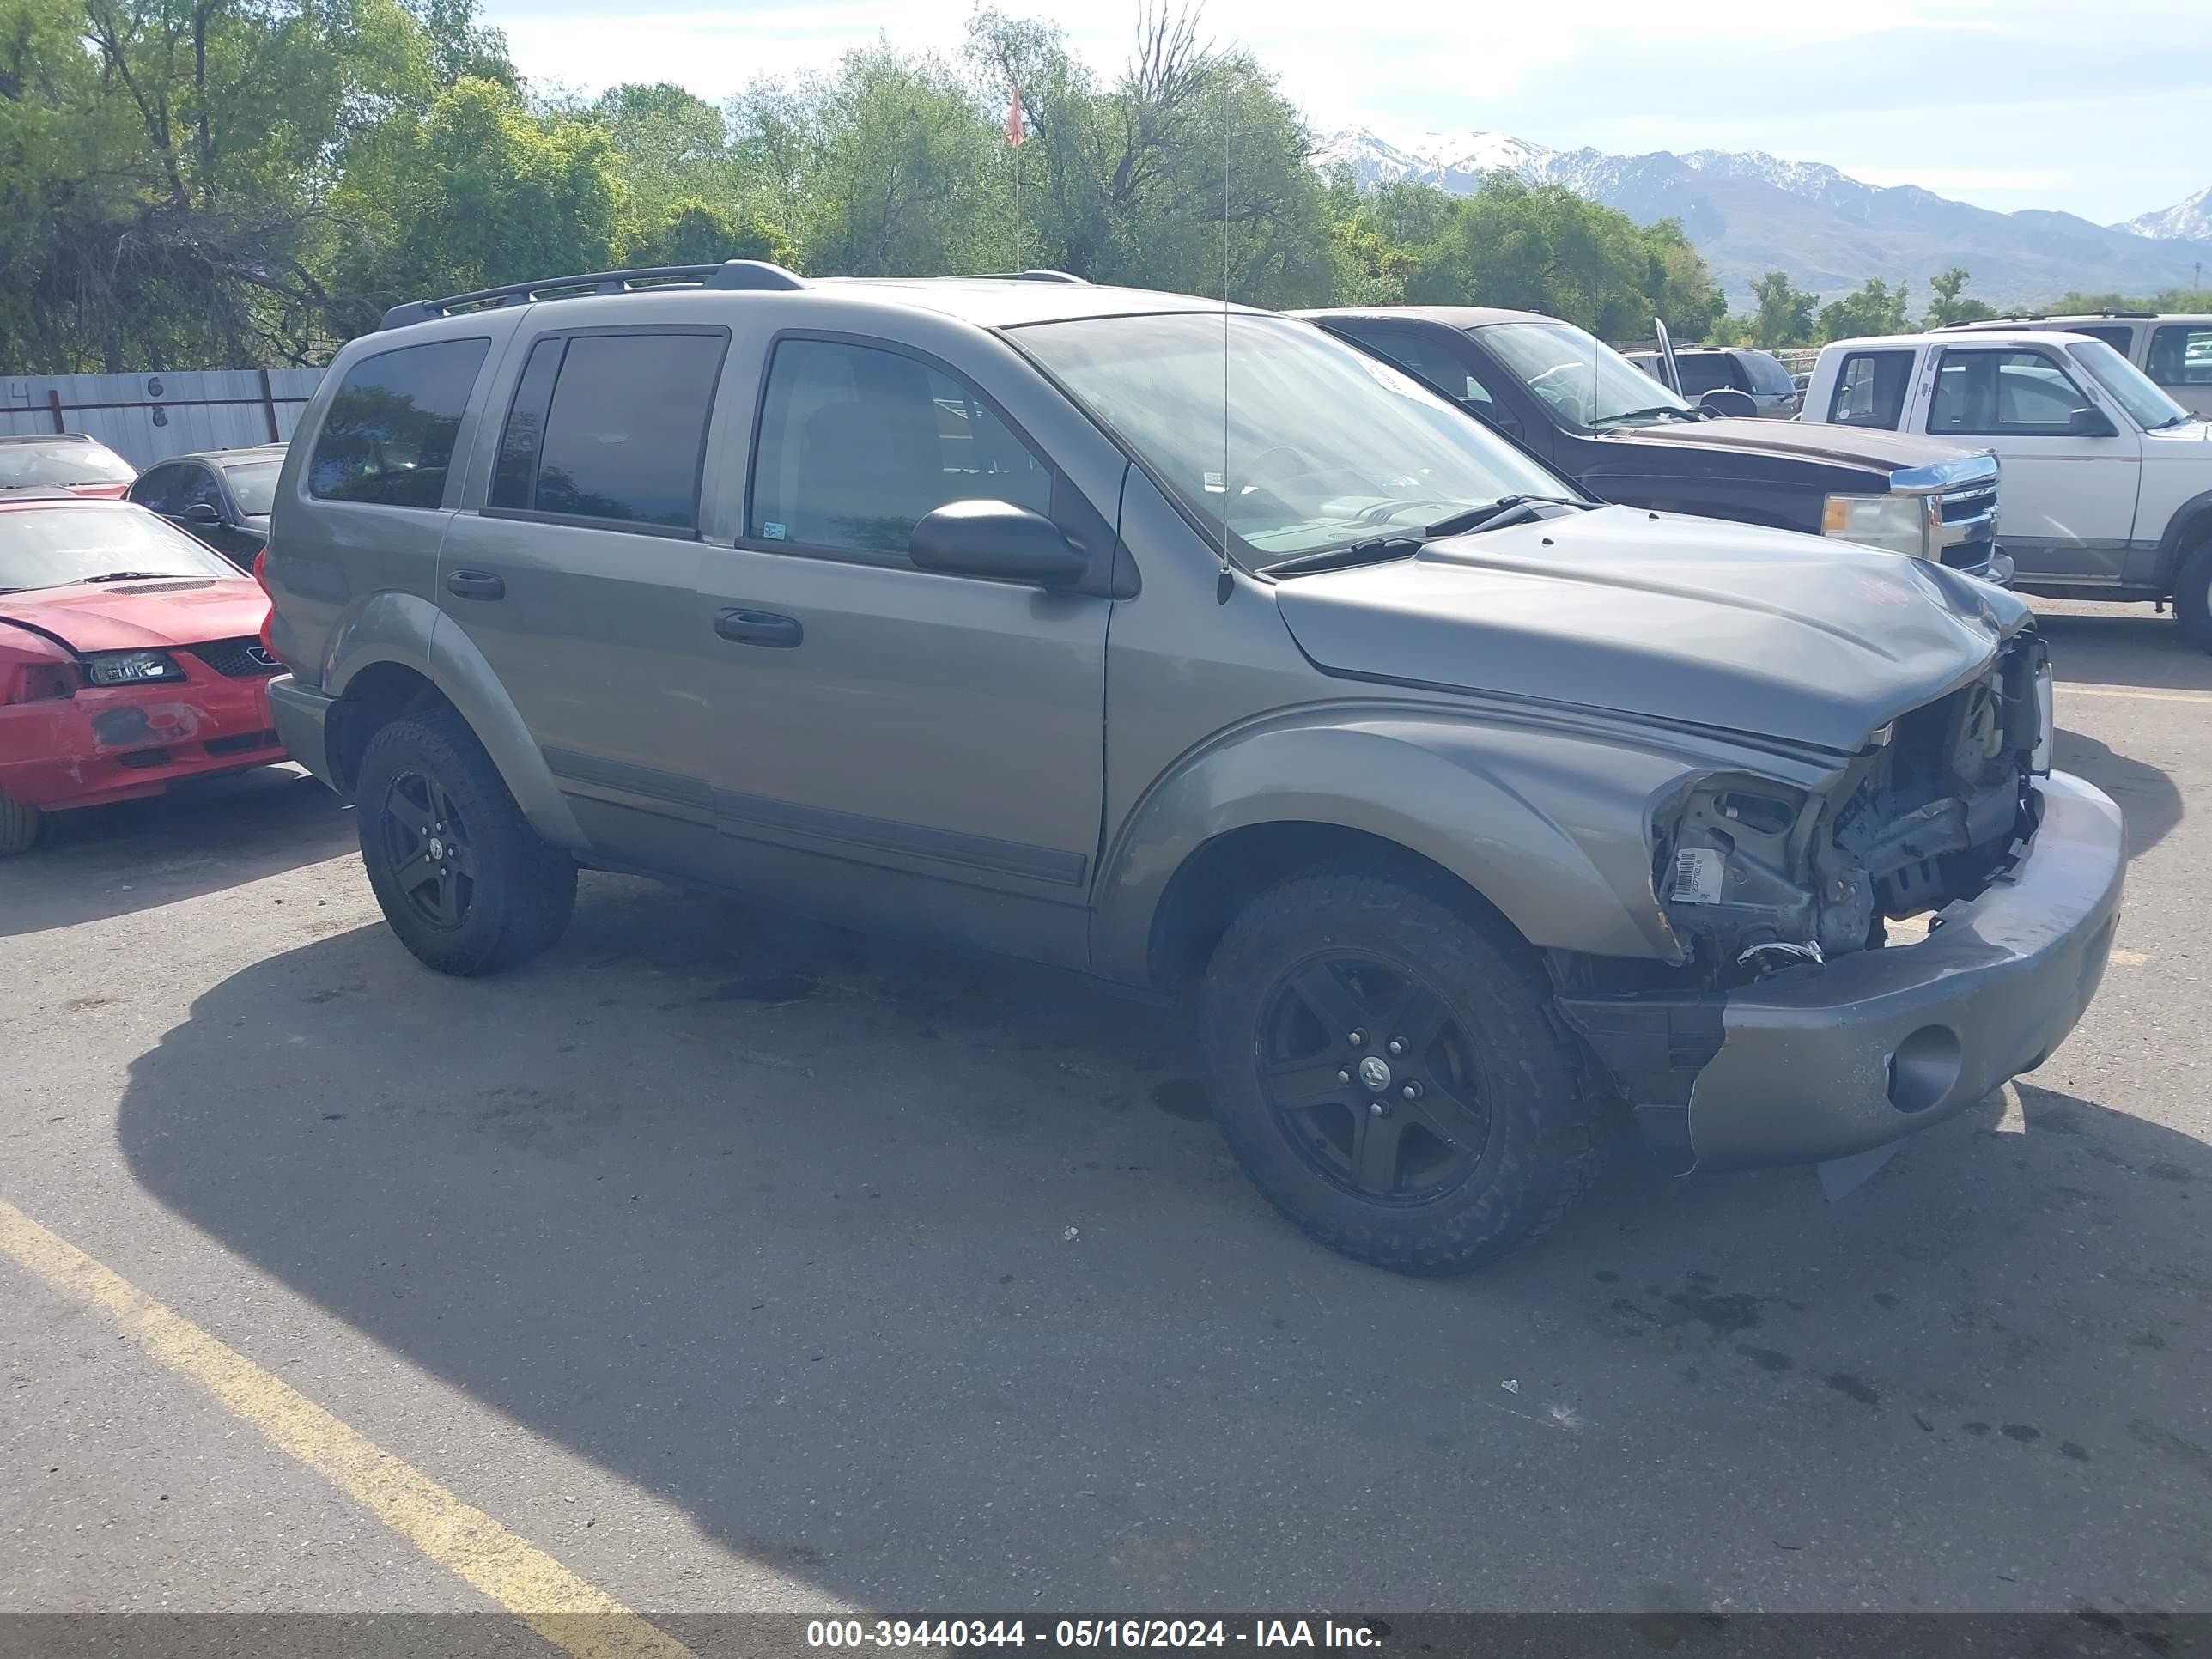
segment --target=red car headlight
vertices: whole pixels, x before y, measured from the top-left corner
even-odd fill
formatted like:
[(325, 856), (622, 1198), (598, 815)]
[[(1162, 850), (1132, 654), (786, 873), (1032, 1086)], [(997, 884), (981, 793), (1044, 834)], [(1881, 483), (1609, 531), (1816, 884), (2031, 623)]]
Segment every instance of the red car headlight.
[(185, 673), (169, 654), (158, 649), (94, 653), (84, 658), (87, 679), (94, 685), (112, 686), (185, 680)]

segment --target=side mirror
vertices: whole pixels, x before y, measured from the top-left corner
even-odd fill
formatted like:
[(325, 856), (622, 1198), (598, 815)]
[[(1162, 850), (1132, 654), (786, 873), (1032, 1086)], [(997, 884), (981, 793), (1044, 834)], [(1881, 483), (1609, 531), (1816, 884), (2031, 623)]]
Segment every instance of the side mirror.
[(181, 515), (184, 521), (194, 525), (214, 526), (222, 524), (221, 512), (213, 505), (201, 501), (187, 504)]
[(1753, 417), (1759, 413), (1757, 401), (1747, 392), (1733, 387), (1721, 387), (1711, 390), (1703, 394), (1698, 402), (1699, 409), (1717, 416), (1735, 417)]
[(2069, 426), (2069, 435), (2108, 438), (2118, 435), (2117, 428), (2108, 416), (2093, 406), (2085, 405), (2072, 411)]
[(1032, 511), (998, 500), (977, 500), (950, 503), (927, 514), (915, 524), (909, 541), (909, 558), (916, 568), (941, 573), (1032, 583), (1042, 586), (1063, 586), (1080, 579), (1089, 568), (1089, 561), (1049, 520)]

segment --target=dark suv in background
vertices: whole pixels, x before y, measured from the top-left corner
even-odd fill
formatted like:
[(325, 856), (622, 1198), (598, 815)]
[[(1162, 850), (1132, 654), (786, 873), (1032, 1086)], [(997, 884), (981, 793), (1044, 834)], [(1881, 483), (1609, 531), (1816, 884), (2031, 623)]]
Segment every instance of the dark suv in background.
[[(819, 282), (736, 260), (720, 266), (576, 276), (403, 307), (338, 355), (301, 421), (273, 506), (271, 708), (289, 752), (356, 801), (363, 863), (392, 930), (431, 967), (475, 975), (522, 962), (563, 931), (581, 866), (634, 872), (1071, 969), (1156, 997), (1198, 991), (1215, 1116), (1245, 1170), (1285, 1214), (1338, 1250), (1409, 1272), (1462, 1269), (1532, 1237), (1586, 1189), (1619, 1094), (1652, 1146), (1679, 1167), (1832, 1158), (1877, 1149), (1972, 1102), (2063, 1039), (2098, 984), (2120, 896), (2121, 823), (2108, 799), (2048, 768), (2048, 669), (2024, 603), (1944, 567), (1754, 526), (1606, 506), (1401, 373), (1302, 321), (1064, 277)], [(1926, 943), (1884, 949), (1884, 920), (1948, 907)]]
[(1577, 325), (1536, 313), (1486, 307), (1397, 307), (1297, 313), (1413, 374), (1602, 500), (1841, 538), (2003, 581), (2011, 567), (1994, 542), (1999, 472), (1990, 456), (1923, 439), (1810, 423), (1720, 416), (1693, 407)]
[[(1786, 367), (1771, 353), (1751, 348), (1676, 345), (1672, 348), (1682, 398), (1694, 404), (1708, 392), (1726, 388), (1741, 392), (1752, 398), (1758, 418), (1790, 419), (1802, 410), (1802, 393)], [(1663, 385), (1665, 381), (1664, 354), (1654, 348), (1638, 347), (1623, 352), (1627, 360)]]

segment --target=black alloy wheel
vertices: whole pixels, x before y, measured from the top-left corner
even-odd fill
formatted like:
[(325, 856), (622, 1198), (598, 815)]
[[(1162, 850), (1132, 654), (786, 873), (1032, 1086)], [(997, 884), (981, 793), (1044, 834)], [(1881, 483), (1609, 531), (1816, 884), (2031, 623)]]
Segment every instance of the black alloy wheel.
[(474, 900), (477, 866), (465, 822), (449, 795), (435, 781), (417, 772), (402, 772), (390, 780), (381, 806), (381, 829), (392, 880), (408, 906), (426, 923), (447, 932), (458, 931), (466, 921)]
[(1316, 1173), (1340, 1189), (1370, 1203), (1413, 1207), (1442, 1198), (1466, 1182), (1480, 1166), (1492, 1140), (1492, 1122), (1468, 1038), (1440, 993), (1408, 968), (1362, 954), (1333, 951), (1310, 958), (1284, 973), (1267, 996), (1255, 1056), (1260, 1089), (1278, 1130)]

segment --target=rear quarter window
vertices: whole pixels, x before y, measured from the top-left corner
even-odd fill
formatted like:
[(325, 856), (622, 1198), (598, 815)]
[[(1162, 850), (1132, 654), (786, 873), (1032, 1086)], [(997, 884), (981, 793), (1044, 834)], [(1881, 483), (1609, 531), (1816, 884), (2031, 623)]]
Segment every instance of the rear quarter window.
[(1917, 354), (1908, 349), (1847, 353), (1839, 368), (1826, 419), (1834, 423), (1894, 430), (1899, 426)]
[(441, 507), (456, 439), (477, 375), (489, 352), (489, 338), (470, 337), (404, 347), (363, 357), (349, 367), (326, 412), (307, 469), (310, 494), (325, 500), (432, 509)]

